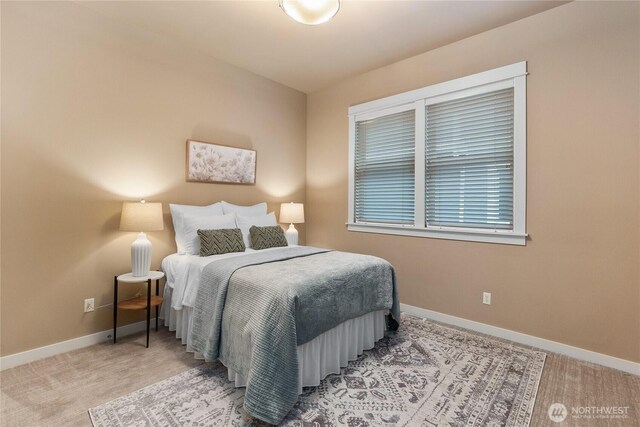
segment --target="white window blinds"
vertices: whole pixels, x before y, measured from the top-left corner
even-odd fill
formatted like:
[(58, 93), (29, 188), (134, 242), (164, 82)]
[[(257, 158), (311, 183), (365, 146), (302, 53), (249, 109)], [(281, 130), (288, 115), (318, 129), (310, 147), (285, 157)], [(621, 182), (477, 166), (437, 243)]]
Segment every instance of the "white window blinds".
[(356, 122), (355, 137), (355, 171), (354, 181), (355, 187), (354, 214), (356, 222), (407, 224), (414, 224), (415, 188), (415, 110), (411, 110), (387, 115), (372, 119)]
[(514, 120), (514, 96), (513, 87), (483, 94), (426, 106), (425, 195), (425, 213), (427, 226), (437, 226), (513, 230), (513, 202)]

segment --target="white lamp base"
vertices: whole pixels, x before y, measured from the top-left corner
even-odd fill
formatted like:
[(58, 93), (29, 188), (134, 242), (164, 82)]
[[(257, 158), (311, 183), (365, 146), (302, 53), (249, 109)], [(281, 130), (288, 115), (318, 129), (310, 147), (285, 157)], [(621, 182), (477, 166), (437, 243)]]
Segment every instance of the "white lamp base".
[(131, 246), (131, 258), (132, 276), (137, 277), (144, 277), (149, 275), (152, 251), (152, 244), (147, 238), (145, 233), (141, 232)]
[(298, 245), (298, 232), (294, 225), (295, 224), (290, 224), (289, 228), (285, 231), (285, 237), (289, 245)]

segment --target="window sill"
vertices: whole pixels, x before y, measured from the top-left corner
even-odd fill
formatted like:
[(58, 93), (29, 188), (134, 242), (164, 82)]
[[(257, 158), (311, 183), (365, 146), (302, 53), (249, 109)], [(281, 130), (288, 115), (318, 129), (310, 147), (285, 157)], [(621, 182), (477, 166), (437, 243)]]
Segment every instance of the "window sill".
[(478, 229), (466, 229), (462, 230), (449, 228), (417, 228), (413, 226), (407, 226), (384, 224), (358, 223), (346, 223), (348, 231), (395, 235), (453, 240), (502, 244), (525, 246), (528, 234), (521, 234), (510, 231), (489, 231)]

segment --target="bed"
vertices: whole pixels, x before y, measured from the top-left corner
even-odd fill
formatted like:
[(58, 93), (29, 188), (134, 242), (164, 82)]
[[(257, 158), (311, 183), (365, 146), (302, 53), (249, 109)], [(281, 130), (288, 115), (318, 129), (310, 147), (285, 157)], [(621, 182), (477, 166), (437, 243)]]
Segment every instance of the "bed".
[(385, 261), (375, 257), (301, 246), (286, 246), (209, 256), (174, 254), (163, 259), (162, 266), (167, 278), (160, 318), (195, 357), (209, 361), (220, 360), (228, 369), (228, 378), (238, 387), (246, 387), (244, 408), (252, 416), (273, 424), (278, 424), (294, 405), (303, 387), (318, 385), (323, 378), (332, 373), (336, 373), (383, 337), (387, 327), (397, 328), (399, 308), (393, 268)]

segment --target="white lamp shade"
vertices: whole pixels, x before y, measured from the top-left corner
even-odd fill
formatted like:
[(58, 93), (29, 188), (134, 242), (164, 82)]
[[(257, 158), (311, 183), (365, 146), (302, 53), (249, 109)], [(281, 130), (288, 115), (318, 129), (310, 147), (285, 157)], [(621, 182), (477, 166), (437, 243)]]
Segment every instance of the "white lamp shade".
[(281, 223), (290, 223), (288, 224), (305, 223), (304, 216), (304, 208), (302, 203), (282, 203), (280, 211), (280, 219), (279, 217)]
[(280, 0), (280, 6), (287, 15), (298, 22), (309, 25), (317, 25), (328, 21), (336, 15), (340, 7), (340, 0)]
[(123, 205), (120, 226), (120, 230), (125, 231), (135, 231), (139, 232), (150, 231), (159, 231), (164, 229), (161, 203), (131, 202), (124, 202)]

